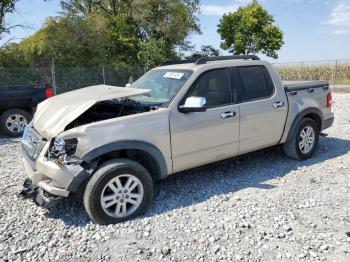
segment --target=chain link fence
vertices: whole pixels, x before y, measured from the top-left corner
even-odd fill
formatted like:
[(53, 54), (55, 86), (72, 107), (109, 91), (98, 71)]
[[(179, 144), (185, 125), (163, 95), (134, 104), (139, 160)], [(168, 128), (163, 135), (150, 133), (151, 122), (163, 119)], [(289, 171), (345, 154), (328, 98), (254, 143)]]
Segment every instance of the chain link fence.
[(0, 68), (0, 86), (8, 86), (29, 85), (47, 83), (52, 83), (51, 67), (39, 67), (37, 68)]
[(0, 68), (0, 86), (36, 85), (40, 85), (44, 84), (51, 85), (56, 88), (56, 93), (58, 94), (85, 87), (93, 85), (104, 84), (118, 86), (125, 86), (131, 79), (134, 80), (138, 79), (145, 72), (142, 68), (131, 70), (124, 70), (107, 67), (63, 67), (51, 65), (47, 67), (31, 68)]
[[(124, 70), (107, 67), (63, 67), (51, 65), (31, 68), (0, 68), (0, 86), (7, 86), (45, 84), (51, 85), (56, 88), (56, 93), (58, 94), (84, 87), (93, 85), (104, 84), (116, 86), (125, 86), (131, 79), (135, 80), (145, 73), (145, 69), (141, 68), (130, 70)], [(274, 65), (281, 76), (283, 80), (324, 80), (328, 81), (333, 85), (337, 87), (350, 87), (350, 59), (339, 60), (317, 61), (289, 63), (275, 63)]]
[(124, 86), (128, 83), (130, 79), (136, 80), (138, 78), (144, 73), (144, 69), (127, 70), (123, 70), (106, 67), (81, 67), (75, 68), (59, 67), (55, 67), (54, 70), (53, 79), (55, 79), (54, 84), (56, 85), (57, 93), (61, 93), (93, 85), (104, 84), (116, 86)]

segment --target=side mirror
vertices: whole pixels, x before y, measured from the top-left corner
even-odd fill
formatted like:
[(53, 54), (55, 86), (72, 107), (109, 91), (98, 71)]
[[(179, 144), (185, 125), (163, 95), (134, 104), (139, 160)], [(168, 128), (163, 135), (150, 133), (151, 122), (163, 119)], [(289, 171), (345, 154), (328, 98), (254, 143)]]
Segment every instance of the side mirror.
[(203, 97), (196, 97), (192, 96), (194, 97), (188, 97), (186, 100), (184, 105), (180, 105), (178, 109), (179, 111), (183, 113), (198, 112), (205, 112), (207, 108), (206, 109), (205, 103), (206, 105), (206, 99)]

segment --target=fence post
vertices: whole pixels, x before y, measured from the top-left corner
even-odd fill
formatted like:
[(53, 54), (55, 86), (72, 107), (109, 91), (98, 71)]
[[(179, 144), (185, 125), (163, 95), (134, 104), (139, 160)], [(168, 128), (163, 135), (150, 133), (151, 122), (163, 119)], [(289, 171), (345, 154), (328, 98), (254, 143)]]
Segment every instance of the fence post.
[(337, 76), (338, 64), (338, 60), (336, 60), (335, 62), (335, 66), (334, 81), (334, 92), (336, 88)]
[(106, 84), (105, 77), (105, 68), (103, 65), (102, 69), (103, 79), (103, 84), (105, 85)]
[(51, 70), (52, 84), (52, 85), (54, 93), (55, 96), (57, 93), (57, 89), (55, 75), (55, 66), (54, 57), (52, 60)]

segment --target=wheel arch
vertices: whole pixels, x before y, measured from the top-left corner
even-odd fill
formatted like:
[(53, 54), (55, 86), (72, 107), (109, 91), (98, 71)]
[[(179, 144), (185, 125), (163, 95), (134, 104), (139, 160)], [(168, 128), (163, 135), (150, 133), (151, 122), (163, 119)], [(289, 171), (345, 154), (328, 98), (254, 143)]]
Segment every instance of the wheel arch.
[[(167, 169), (167, 165), (164, 157), (161, 151), (155, 146), (149, 143), (141, 141), (119, 141), (104, 145), (96, 148), (88, 152), (80, 157), (88, 167), (92, 163), (97, 162), (98, 166), (107, 161), (111, 159), (118, 158), (126, 158), (131, 159), (137, 162), (146, 168), (152, 177), (154, 181), (164, 178), (168, 175)], [(90, 176), (91, 178), (91, 173), (85, 171), (75, 177), (70, 185), (66, 190), (73, 191), (77, 191), (82, 183), (86, 181)]]
[(295, 133), (301, 120), (305, 118), (309, 118), (313, 120), (317, 123), (318, 126), (320, 131), (322, 130), (323, 123), (322, 112), (317, 108), (313, 108), (308, 108), (300, 112), (294, 119), (285, 142), (286, 143), (290, 141)]

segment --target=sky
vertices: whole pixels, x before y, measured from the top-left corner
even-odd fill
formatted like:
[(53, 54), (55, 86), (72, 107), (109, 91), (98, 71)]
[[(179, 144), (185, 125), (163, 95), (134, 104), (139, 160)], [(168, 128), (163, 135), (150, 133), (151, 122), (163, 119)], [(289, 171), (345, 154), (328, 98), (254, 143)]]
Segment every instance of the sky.
[[(341, 59), (350, 59), (350, 0), (258, 0), (262, 5), (274, 18), (276, 23), (284, 33), (284, 38), (285, 44), (279, 52), (279, 59), (274, 61), (268, 58), (269, 61), (278, 62), (311, 61)], [(200, 49), (201, 45), (211, 45), (219, 49), (221, 40), (217, 30), (217, 26), (223, 14), (235, 11), (240, 6), (245, 5), (252, 0), (201, 0), (201, 11), (199, 18), (202, 34), (191, 35), (188, 39), (194, 44), (197, 49)], [(42, 0), (20, 0), (18, 4), (16, 13), (9, 17), (9, 22), (13, 24), (16, 23), (24, 24), (30, 28), (12, 30), (10, 37), (15, 38), (22, 38), (32, 34), (40, 28), (46, 17), (51, 16), (56, 16), (60, 10), (59, 0), (44, 1)]]

